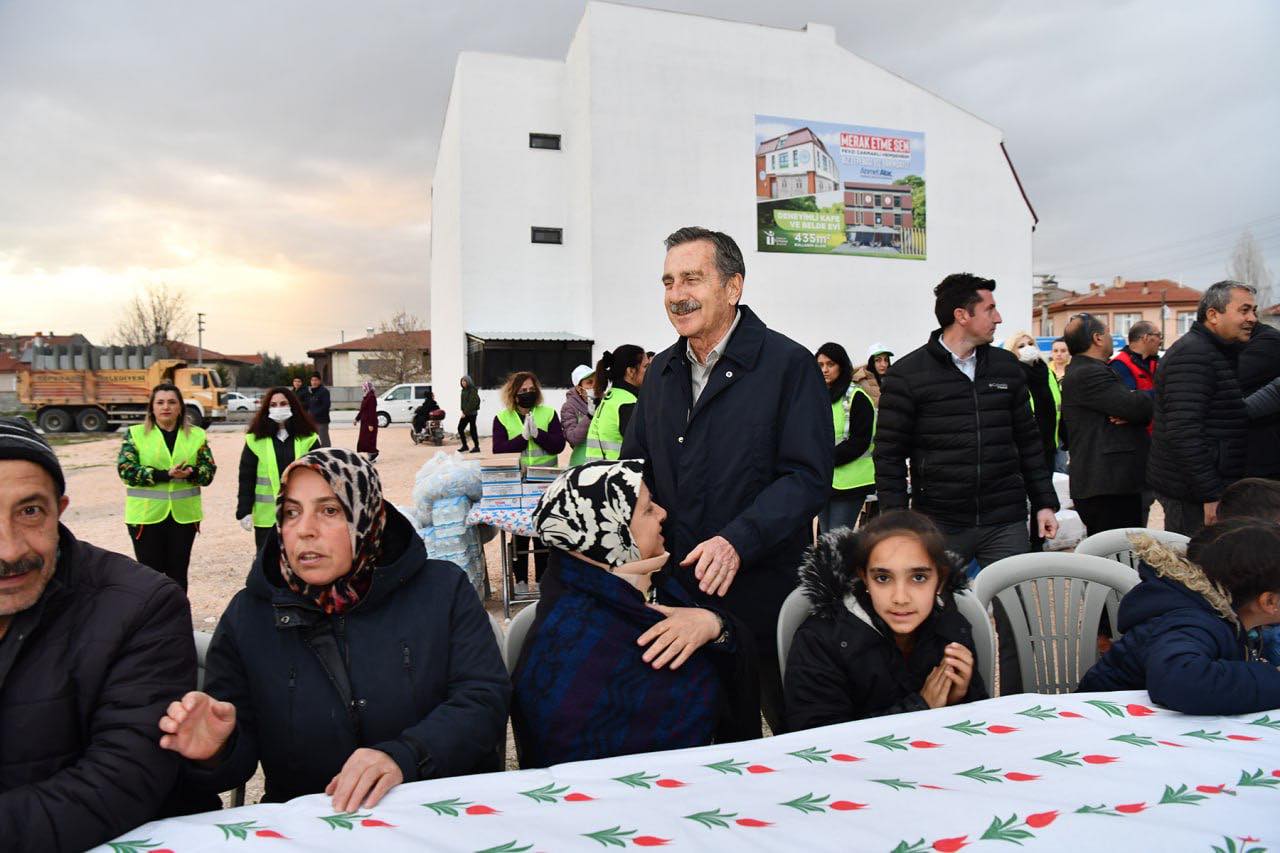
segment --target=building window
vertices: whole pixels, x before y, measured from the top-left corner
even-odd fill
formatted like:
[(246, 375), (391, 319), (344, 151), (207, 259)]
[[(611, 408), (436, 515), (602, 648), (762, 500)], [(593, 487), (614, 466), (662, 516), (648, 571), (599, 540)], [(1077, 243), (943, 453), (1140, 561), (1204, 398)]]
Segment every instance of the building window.
[(901, 226), (903, 223), (903, 218), (901, 213), (894, 213), (894, 226)]
[(1142, 313), (1115, 313), (1113, 316), (1113, 323), (1112, 334), (1127, 337), (1131, 327), (1142, 320)]
[(563, 229), (559, 228), (541, 227), (535, 226), (531, 228), (531, 242), (537, 244), (563, 244)]
[(876, 213), (874, 219), (875, 225), (879, 226), (883, 224), (883, 217), (881, 213)]
[(1178, 337), (1188, 333), (1196, 317), (1196, 312), (1192, 311), (1179, 311), (1177, 314), (1177, 331)]
[(776, 154), (769, 154), (769, 170), (772, 171), (776, 169)]
[(785, 152), (779, 155), (778, 162), (780, 168), (788, 168), (790, 164), (790, 156), (789, 152)]
[(901, 195), (894, 195), (894, 207), (901, 207), (902, 199)]
[(593, 341), (585, 340), (488, 339), (467, 334), (467, 358), (468, 372), (483, 390), (501, 388), (509, 375), (517, 371), (529, 371), (534, 373), (545, 388), (570, 388), (572, 370), (578, 365), (592, 363)]
[(537, 133), (529, 133), (529, 147), (533, 149), (556, 150), (561, 150), (561, 135), (557, 134)]

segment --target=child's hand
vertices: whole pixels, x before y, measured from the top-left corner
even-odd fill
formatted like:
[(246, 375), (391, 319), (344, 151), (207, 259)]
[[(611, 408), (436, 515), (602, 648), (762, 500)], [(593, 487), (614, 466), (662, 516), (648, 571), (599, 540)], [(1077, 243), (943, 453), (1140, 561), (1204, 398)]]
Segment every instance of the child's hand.
[(950, 689), (946, 701), (946, 705), (953, 705), (962, 702), (968, 691), (972, 676), (974, 661), (973, 656), (969, 649), (961, 644), (955, 643), (949, 643), (944, 650), (944, 658), (940, 665), (945, 671)]
[(949, 691), (951, 684), (944, 661), (934, 668), (927, 677), (920, 691), (921, 696), (931, 709), (939, 708), (948, 704)]

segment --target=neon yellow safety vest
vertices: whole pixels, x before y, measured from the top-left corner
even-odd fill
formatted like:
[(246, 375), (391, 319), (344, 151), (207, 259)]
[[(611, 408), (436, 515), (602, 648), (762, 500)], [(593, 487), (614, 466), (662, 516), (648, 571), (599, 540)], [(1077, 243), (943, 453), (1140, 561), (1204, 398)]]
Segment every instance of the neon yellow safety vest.
[[(521, 454), (520, 463), (526, 466), (547, 466), (556, 464), (557, 455), (549, 454), (534, 441), (529, 441), (526, 450)], [(513, 441), (521, 437), (524, 427), (523, 418), (514, 409), (506, 409), (498, 415), (499, 422), (506, 428), (509, 440)], [(540, 405), (532, 408), (535, 424), (540, 431), (547, 431), (556, 411), (549, 406)]]
[(637, 401), (636, 395), (625, 389), (614, 387), (608, 390), (599, 405), (590, 427), (586, 444), (588, 458), (594, 460), (602, 459), (611, 460), (619, 459), (622, 447), (623, 437), (620, 426), (620, 410), (623, 405), (634, 405)]
[[(192, 524), (202, 520), (201, 487), (191, 481), (178, 479), (145, 487), (128, 486), (126, 491), (125, 520), (127, 524), (140, 525), (158, 524), (171, 515), (177, 523)], [(169, 451), (162, 432), (159, 428), (146, 429), (146, 424), (138, 424), (129, 428), (128, 435), (138, 452), (141, 465), (166, 471), (181, 463), (194, 468), (199, 450), (206, 442), (205, 432), (196, 426), (178, 430), (173, 452)]]
[[(874, 444), (873, 440), (864, 453), (856, 459), (835, 469), (833, 473), (833, 489), (845, 490), (875, 485), (875, 473), (873, 456)], [(837, 445), (845, 440), (848, 415), (846, 403), (851, 407), (853, 401), (860, 393), (873, 407), (873, 425), (872, 434), (874, 440), (875, 431), (878, 420), (878, 414), (870, 397), (864, 390), (855, 384), (851, 384), (848, 395), (832, 404), (832, 409)]]
[[(259, 438), (249, 432), (245, 437), (246, 445), (258, 458), (252, 515), (254, 526), (260, 528), (274, 527), (276, 522), (276, 499), (280, 491), (280, 476), (274, 448), (274, 437)], [(318, 442), (318, 434), (294, 437), (294, 459), (300, 458)]]
[[(1054, 442), (1056, 448), (1061, 446), (1060, 434), (1061, 418), (1061, 390), (1060, 383), (1051, 367), (1048, 372), (1049, 374), (1049, 386), (1055, 406), (1055, 427)], [(1035, 410), (1034, 396), (1029, 394), (1029, 399), (1031, 410), (1034, 416)]]

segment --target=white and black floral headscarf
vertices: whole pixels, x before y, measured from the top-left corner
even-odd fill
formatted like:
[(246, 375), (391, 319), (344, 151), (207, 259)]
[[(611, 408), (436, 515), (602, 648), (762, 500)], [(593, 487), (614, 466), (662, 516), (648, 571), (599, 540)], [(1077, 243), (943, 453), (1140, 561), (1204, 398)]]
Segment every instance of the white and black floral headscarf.
[(639, 560), (641, 556), (630, 531), (630, 523), (640, 495), (644, 461), (632, 459), (621, 461), (592, 461), (570, 469), (561, 474), (540, 500), (534, 514), (534, 527), (539, 537), (548, 545), (581, 554), (599, 563), (614, 567)]

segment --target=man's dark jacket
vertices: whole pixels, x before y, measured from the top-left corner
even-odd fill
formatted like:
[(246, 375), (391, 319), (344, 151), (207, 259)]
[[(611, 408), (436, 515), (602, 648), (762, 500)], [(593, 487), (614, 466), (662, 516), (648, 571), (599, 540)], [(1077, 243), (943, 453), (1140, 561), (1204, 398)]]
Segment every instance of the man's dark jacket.
[(328, 424), (331, 420), (330, 410), (331, 406), (331, 397), (329, 389), (323, 385), (311, 388), (305, 403), (307, 410), (313, 421), (319, 424)]
[(1240, 384), (1236, 374), (1238, 347), (1224, 342), (1197, 321), (1166, 353), (1156, 374), (1154, 422), (1155, 426), (1147, 469), (1147, 485), (1158, 495), (1190, 502), (1210, 502), (1218, 500), (1223, 489), (1245, 474), (1248, 422)]
[[(1073, 498), (1136, 494), (1143, 490), (1149, 442), (1145, 427), (1151, 418), (1153, 404), (1150, 395), (1127, 389), (1118, 375), (1103, 361), (1084, 355), (1075, 355), (1068, 366), (1062, 384), (1062, 412), (1072, 439), (1070, 493)], [(1123, 426), (1111, 423), (1110, 416), (1128, 421)]]
[(691, 412), (692, 388), (685, 338), (654, 357), (623, 443), (621, 457), (646, 459), (646, 477), (656, 502), (668, 511), (664, 533), (676, 575), (698, 601), (704, 601), (692, 569), (678, 566), (696, 545), (719, 534), (730, 542), (741, 559), (741, 567), (723, 602), (728, 610), (744, 620), (754, 633), (759, 655), (773, 648), (776, 619), (784, 597), (796, 586), (795, 572), (811, 539), (811, 521), (825, 502), (832, 479), (834, 428), (827, 391), (812, 354), (793, 341), (767, 327), (749, 308), (740, 305), (741, 319)]
[(79, 851), (101, 844), (157, 817), (178, 775), (179, 756), (159, 748), (159, 722), (169, 704), (195, 688), (197, 666), (188, 601), (176, 583), (131, 559), (79, 541), (64, 527), (59, 528), (59, 563), (42, 596), (32, 608), (15, 615), (0, 646), (0, 849), (7, 851)]
[(951, 354), (939, 343), (940, 329), (933, 332), (926, 344), (897, 361), (886, 375), (881, 396), (874, 454), (877, 492), (882, 511), (907, 507), (906, 472), (910, 461), (913, 507), (944, 526), (966, 527), (1008, 524), (1026, 520), (1028, 496), (1032, 512), (1059, 508), (1037, 423), (1032, 413), (1023, 369), (1012, 353), (986, 345), (977, 348), (975, 380), (971, 382), (953, 362)]
[(197, 787), (228, 791), (251, 778), (260, 760), (265, 774), (265, 801), (278, 802), (323, 791), (357, 747), (383, 750), (396, 762), (406, 782), (500, 769), (510, 685), (488, 618), (464, 573), (451, 563), (428, 559), (422, 542), (405, 518), (388, 506), (383, 557), (367, 595), (344, 615), (329, 615), (285, 585), (280, 573), (278, 531), (273, 531), (258, 556), (243, 589), (232, 599), (216, 630), (207, 658), (205, 692), (237, 707), (237, 728), (227, 752), (213, 770), (184, 765), (186, 780)]
[[(1238, 375), (1243, 395), (1248, 396), (1280, 376), (1280, 330), (1259, 322), (1251, 339), (1239, 354)], [(1280, 479), (1280, 414), (1250, 422), (1249, 428), (1246, 476)]]

